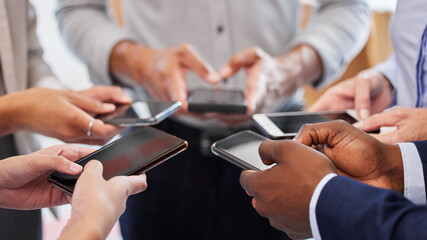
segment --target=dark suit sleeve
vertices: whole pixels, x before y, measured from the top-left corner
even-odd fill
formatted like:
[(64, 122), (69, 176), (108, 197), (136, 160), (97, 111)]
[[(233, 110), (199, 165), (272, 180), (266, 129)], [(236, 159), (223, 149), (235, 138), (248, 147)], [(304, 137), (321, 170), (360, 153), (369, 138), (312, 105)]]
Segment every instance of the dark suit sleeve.
[(337, 176), (330, 180), (323, 189), (319, 197), (316, 207), (316, 216), (321, 239), (362, 239), (366, 240), (373, 239), (377, 240), (386, 239), (427, 239), (427, 206), (418, 206), (406, 199), (401, 195), (393, 191), (372, 187), (343, 176)]
[(416, 142), (413, 142), (415, 145), (418, 151), (422, 163), (423, 169), (424, 179), (426, 190), (426, 194), (427, 192), (427, 180), (426, 176), (427, 172), (427, 141), (420, 141)]

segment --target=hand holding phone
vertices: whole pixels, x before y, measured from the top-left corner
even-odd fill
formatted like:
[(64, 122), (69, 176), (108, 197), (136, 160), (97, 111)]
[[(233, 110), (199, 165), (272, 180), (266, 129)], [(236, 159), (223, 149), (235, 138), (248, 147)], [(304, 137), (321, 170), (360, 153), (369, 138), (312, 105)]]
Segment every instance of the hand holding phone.
[[(133, 175), (145, 172), (161, 163), (184, 150), (187, 148), (187, 142), (183, 140), (151, 127), (140, 128), (116, 141), (111, 143), (75, 162), (84, 167), (90, 160), (94, 159), (98, 160), (103, 164), (104, 170), (103, 175), (106, 180), (119, 175)], [(74, 187), (79, 176), (73, 176), (55, 172), (48, 177), (48, 181), (59, 188), (70, 194), (74, 192)]]
[(168, 102), (146, 101), (136, 101), (129, 105), (121, 105), (117, 106), (116, 111), (112, 113), (96, 117), (107, 123), (115, 125), (122, 127), (139, 126), (149, 126), (157, 124), (177, 111), (182, 106), (181, 102)]

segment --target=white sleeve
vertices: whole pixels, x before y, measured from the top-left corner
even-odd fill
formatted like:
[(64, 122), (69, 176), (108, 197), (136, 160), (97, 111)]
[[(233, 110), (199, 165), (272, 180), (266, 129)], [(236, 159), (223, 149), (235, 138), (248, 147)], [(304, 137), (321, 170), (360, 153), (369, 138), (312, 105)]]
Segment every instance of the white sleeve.
[(331, 174), (326, 175), (319, 183), (314, 191), (310, 202), (309, 209), (309, 216), (310, 224), (313, 236), (315, 240), (321, 240), (321, 238), (317, 222), (316, 213), (316, 208), (318, 200), (322, 191), (324, 187), (333, 177), (337, 176), (337, 174), (333, 173), (329, 173)]
[(413, 143), (399, 143), (398, 145), (400, 148), (403, 162), (404, 176), (404, 196), (415, 204), (424, 205), (426, 204), (426, 196), (423, 167), (421, 160), (416, 147)]
[(373, 67), (373, 68), (383, 74), (389, 81), (392, 84), (393, 88), (396, 88), (396, 73), (395, 75), (396, 67), (396, 61), (394, 53), (393, 55), (388, 58), (385, 62), (380, 63)]

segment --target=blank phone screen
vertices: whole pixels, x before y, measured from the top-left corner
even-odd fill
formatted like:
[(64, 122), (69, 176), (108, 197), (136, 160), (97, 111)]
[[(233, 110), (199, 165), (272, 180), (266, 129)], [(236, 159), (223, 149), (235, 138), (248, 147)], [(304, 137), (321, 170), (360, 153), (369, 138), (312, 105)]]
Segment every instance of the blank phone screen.
[[(103, 173), (103, 177), (107, 180), (115, 176), (122, 175), (128, 175), (134, 173), (143, 167), (149, 165), (156, 161), (161, 156), (167, 155), (167, 153), (180, 148), (184, 149), (186, 145), (185, 141), (165, 133), (156, 129), (147, 127), (147, 128), (140, 128), (120, 139), (77, 161), (78, 164), (84, 166), (91, 160), (95, 159), (101, 161), (104, 169)], [(66, 175), (57, 172), (51, 175), (51, 178), (57, 182), (59, 182), (63, 185), (73, 188), (79, 176)]]
[(206, 90), (196, 90), (192, 92), (191, 97), (191, 102), (197, 103), (220, 104), (243, 104), (245, 100), (244, 97), (243, 92), (239, 91), (229, 91), (231, 90), (226, 91)]
[(98, 116), (98, 118), (104, 121), (109, 122), (115, 122), (119, 123), (124, 122), (124, 123), (128, 122), (130, 123), (136, 120), (141, 119), (152, 119), (157, 117), (172, 107), (177, 103), (175, 102), (154, 102), (138, 101), (128, 105), (121, 105), (117, 106), (116, 111), (110, 114)]
[(341, 112), (337, 113), (313, 114), (296, 115), (280, 116), (276, 116), (266, 115), (283, 133), (297, 133), (301, 127), (305, 124), (322, 122), (341, 119), (351, 124), (356, 122), (356, 120), (346, 112)]
[(248, 131), (243, 131), (225, 139), (221, 140), (216, 143), (216, 147), (227, 153), (229, 155), (231, 155), (243, 162), (260, 170), (270, 169), (272, 166), (265, 165), (262, 161), (259, 155), (258, 149), (262, 142), (266, 140), (266, 138)]

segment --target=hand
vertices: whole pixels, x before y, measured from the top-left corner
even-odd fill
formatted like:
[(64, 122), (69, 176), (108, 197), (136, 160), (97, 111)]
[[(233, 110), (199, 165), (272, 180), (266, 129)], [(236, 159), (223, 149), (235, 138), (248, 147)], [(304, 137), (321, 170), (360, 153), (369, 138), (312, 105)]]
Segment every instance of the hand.
[(131, 195), (144, 191), (147, 186), (145, 174), (130, 176), (121, 176), (115, 177), (107, 181), (102, 177), (103, 169), (102, 164), (98, 161), (92, 160), (86, 165), (84, 170), (77, 182), (71, 201), (72, 209), (71, 218), (61, 234), (60, 239), (105, 239), (122, 213), (123, 213), (126, 207), (126, 200)]
[(332, 110), (336, 110), (355, 109), (359, 117), (362, 119), (366, 118), (372, 114), (380, 112), (387, 108), (392, 103), (392, 87), (388, 80), (382, 74), (375, 70), (370, 69), (361, 72), (355, 77), (339, 83), (328, 90), (309, 108), (309, 111)]
[(369, 185), (394, 190), (403, 194), (403, 165), (399, 146), (384, 144), (360, 130), (343, 121), (332, 121), (330, 122), (303, 125), (295, 139), (305, 145), (314, 147), (331, 159), (337, 169), (339, 174), (349, 177)]
[(245, 94), (248, 106), (248, 113), (250, 114), (264, 110), (271, 110), (277, 103), (279, 99), (291, 95), (299, 88), (305, 84), (314, 80), (320, 77), (322, 70), (322, 66), (320, 58), (316, 51), (311, 47), (307, 45), (299, 45), (284, 56), (279, 58), (274, 58), (269, 55), (258, 47), (251, 47), (239, 53), (232, 57), (228, 64), (223, 67), (220, 72), (223, 78), (229, 78), (236, 74), (241, 68), (245, 68), (247, 75)]
[(359, 122), (354, 124), (354, 126), (368, 132), (383, 127), (395, 127), (396, 129), (390, 133), (370, 134), (382, 142), (390, 144), (395, 144), (399, 142), (405, 142), (427, 140), (427, 129), (425, 126), (425, 121), (427, 117), (427, 109), (421, 108), (404, 108), (398, 107), (391, 110), (373, 115)]
[(139, 84), (157, 99), (163, 101), (180, 101), (183, 103), (182, 108), (184, 111), (188, 110), (188, 92), (186, 78), (187, 71), (191, 70), (205, 81), (212, 84), (216, 84), (220, 82), (220, 77), (213, 69), (195, 50), (191, 45), (186, 44), (161, 50), (150, 49), (134, 43), (124, 41), (117, 44), (113, 49), (110, 60), (110, 69), (114, 76), (125, 81), (135, 82)]
[(256, 172), (252, 171), (243, 171), (240, 178), (241, 185), (249, 195), (253, 196), (252, 204), (260, 215), (269, 218), (271, 225), (276, 228), (287, 233), (291, 238), (307, 238), (311, 237), (311, 231), (309, 219), (309, 205), (314, 191), (318, 184), (327, 174), (336, 172), (335, 168), (327, 157), (315, 150), (291, 140), (284, 140), (282, 141), (266, 141), (260, 145), (259, 151), (261, 158), (265, 164), (270, 164), (277, 163), (277, 165), (268, 170)]
[(28, 130), (59, 139), (66, 142), (73, 142), (102, 145), (102, 144), (122, 130), (112, 125), (105, 124), (100, 120), (95, 121), (91, 129), (91, 136), (87, 136), (90, 122), (95, 120), (91, 115), (104, 114), (109, 113), (115, 110), (115, 105), (110, 103), (119, 103), (121, 104), (130, 103), (130, 99), (124, 96), (120, 88), (114, 87), (103, 87), (99, 86), (91, 89), (80, 92), (35, 88), (20, 92), (6, 95), (0, 99), (0, 110), (9, 114), (4, 114), (5, 117), (0, 121), (4, 121), (3, 129), (0, 129), (0, 133), (3, 134), (21, 130)]
[(55, 187), (47, 182), (48, 175), (55, 171), (71, 175), (76, 175), (80, 173), (83, 168), (79, 165), (72, 162), (75, 161), (91, 153), (93, 149), (64, 145), (47, 148), (39, 151), (32, 154), (8, 158), (0, 161), (0, 206), (5, 208), (22, 209), (36, 209), (69, 203), (63, 191)]

